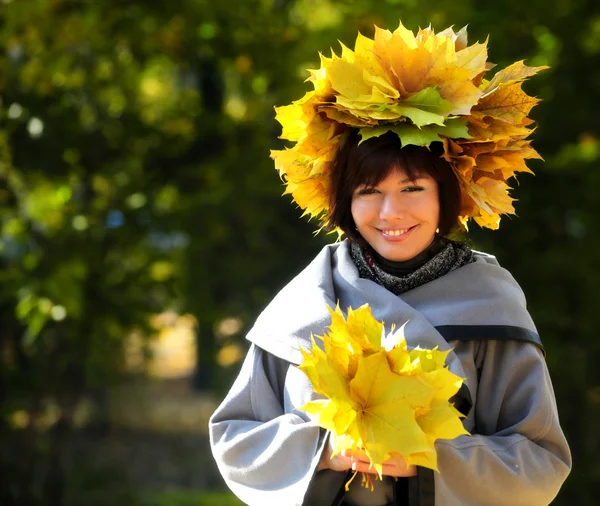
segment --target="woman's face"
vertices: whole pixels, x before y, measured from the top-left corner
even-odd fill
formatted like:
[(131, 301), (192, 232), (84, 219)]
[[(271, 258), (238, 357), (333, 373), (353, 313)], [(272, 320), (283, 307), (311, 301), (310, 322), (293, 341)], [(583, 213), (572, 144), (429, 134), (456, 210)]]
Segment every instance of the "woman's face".
[(438, 183), (431, 176), (420, 176), (415, 180), (410, 180), (402, 169), (394, 169), (378, 185), (371, 187), (363, 185), (356, 188), (352, 196), (351, 213), (359, 233), (378, 254), (391, 261), (404, 261), (412, 259), (427, 248), (433, 241), (439, 220)]

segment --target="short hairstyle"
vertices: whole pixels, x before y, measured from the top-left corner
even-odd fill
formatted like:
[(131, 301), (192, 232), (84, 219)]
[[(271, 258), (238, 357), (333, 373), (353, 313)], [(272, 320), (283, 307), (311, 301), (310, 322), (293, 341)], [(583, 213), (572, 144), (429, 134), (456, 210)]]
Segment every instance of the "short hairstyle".
[(444, 153), (442, 142), (433, 142), (429, 148), (411, 145), (403, 147), (398, 136), (391, 132), (367, 140), (359, 144), (360, 136), (357, 129), (353, 129), (337, 156), (332, 169), (330, 184), (330, 211), (326, 226), (330, 231), (339, 228), (351, 239), (362, 243), (362, 237), (358, 234), (351, 212), (352, 197), (356, 188), (361, 185), (376, 186), (395, 168), (401, 168), (411, 180), (426, 174), (437, 181), (440, 211), (438, 228), (441, 235), (447, 236), (457, 224), (461, 205), (461, 191), (458, 180), (451, 165), (440, 156)]

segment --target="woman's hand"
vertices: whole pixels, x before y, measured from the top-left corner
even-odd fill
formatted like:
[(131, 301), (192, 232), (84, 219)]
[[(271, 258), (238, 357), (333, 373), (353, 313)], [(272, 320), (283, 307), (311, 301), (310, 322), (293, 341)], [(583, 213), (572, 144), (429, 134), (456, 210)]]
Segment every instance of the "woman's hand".
[[(345, 450), (338, 454), (332, 458), (332, 438), (330, 437), (321, 457), (317, 470), (330, 469), (337, 471), (346, 471), (350, 469), (359, 472), (374, 474), (376, 473), (375, 467), (371, 467), (371, 463), (364, 450)], [(405, 459), (398, 455), (395, 455), (383, 463), (383, 467), (382, 471), (383, 475), (398, 477), (407, 477), (416, 476), (416, 466), (407, 466)]]
[(346, 471), (350, 469), (352, 465), (352, 460), (351, 455), (349, 455), (344, 452), (338, 454), (332, 458), (332, 444), (333, 436), (330, 435), (326, 446), (322, 454), (317, 470), (318, 471), (325, 469), (331, 469), (335, 471)]
[[(396, 454), (383, 463), (382, 475), (398, 477), (409, 477), (416, 476), (416, 466), (407, 466), (405, 459)], [(351, 469), (359, 472), (375, 474), (376, 472), (375, 468), (371, 467), (371, 463), (365, 452), (362, 450), (356, 450), (353, 452), (342, 452), (343, 455), (346, 454), (351, 457)]]

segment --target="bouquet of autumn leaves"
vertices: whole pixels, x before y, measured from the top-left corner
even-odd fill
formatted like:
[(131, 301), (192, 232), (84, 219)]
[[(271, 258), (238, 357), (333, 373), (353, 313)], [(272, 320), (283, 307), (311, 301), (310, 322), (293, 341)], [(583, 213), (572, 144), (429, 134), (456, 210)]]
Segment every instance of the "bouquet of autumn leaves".
[(467, 432), (462, 425), (460, 413), (448, 400), (458, 392), (463, 380), (444, 366), (448, 351), (415, 348), (409, 351), (401, 328), (386, 335), (383, 324), (374, 318), (368, 304), (355, 310), (349, 308), (346, 320), (339, 306), (334, 310), (329, 308), (332, 322), (324, 336), (315, 336), (323, 341), (323, 349), (318, 347), (312, 335), (312, 350), (302, 350), (304, 360), (299, 367), (309, 378), (315, 391), (326, 398), (311, 401), (302, 407), (319, 426), (331, 431), (333, 456), (345, 450), (363, 449), (381, 479), (383, 463), (396, 453), (404, 458), (407, 465), (418, 465), (437, 470), (437, 461), (434, 443), (437, 439), (452, 439)]

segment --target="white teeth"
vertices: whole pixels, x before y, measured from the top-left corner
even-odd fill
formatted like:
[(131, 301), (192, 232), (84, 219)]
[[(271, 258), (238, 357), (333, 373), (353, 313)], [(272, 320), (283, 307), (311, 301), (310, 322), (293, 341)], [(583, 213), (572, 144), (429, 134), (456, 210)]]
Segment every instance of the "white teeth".
[(410, 229), (402, 229), (398, 230), (391, 230), (383, 231), (383, 234), (389, 236), (399, 236), (407, 232)]

